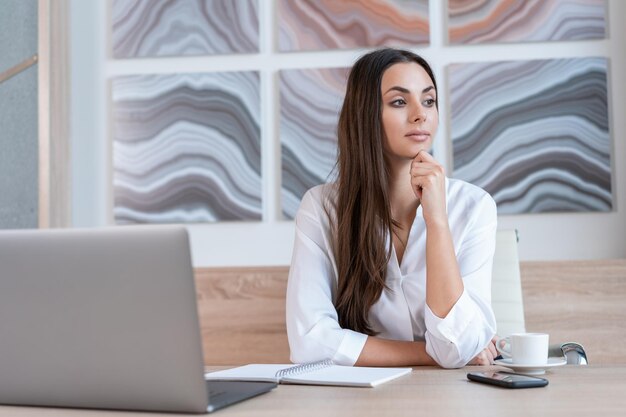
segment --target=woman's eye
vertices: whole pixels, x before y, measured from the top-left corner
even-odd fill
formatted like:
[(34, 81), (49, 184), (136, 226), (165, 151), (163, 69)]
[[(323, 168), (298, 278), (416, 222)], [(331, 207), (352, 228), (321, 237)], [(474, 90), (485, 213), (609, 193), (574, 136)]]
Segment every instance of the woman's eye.
[(432, 107), (435, 103), (435, 100), (433, 99), (426, 99), (428, 100), (424, 101), (424, 105), (428, 107)]
[(406, 104), (405, 100), (403, 99), (397, 99), (393, 101), (392, 100), (391, 105), (396, 106), (401, 106)]

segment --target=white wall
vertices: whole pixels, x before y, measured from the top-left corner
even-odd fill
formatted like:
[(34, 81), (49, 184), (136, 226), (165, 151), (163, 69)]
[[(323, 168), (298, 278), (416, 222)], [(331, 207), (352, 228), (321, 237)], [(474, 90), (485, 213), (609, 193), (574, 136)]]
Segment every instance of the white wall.
[[(261, 53), (248, 55), (122, 60), (111, 60), (109, 50), (108, 1), (94, 1), (71, 0), (72, 80), (73, 224), (77, 227), (113, 225), (110, 156), (110, 127), (109, 78), (119, 75), (144, 73), (204, 72), (238, 70), (258, 70), (261, 75), (263, 211), (263, 222), (254, 222), (189, 225), (195, 266), (287, 265), (290, 261), (294, 227), (292, 222), (279, 220), (280, 160), (277, 70), (282, 69), (350, 66), (365, 50), (292, 53), (275, 53), (274, 11), (270, 0), (260, 0)], [(520, 60), (596, 56), (609, 57), (609, 107), (611, 111), (610, 127), (613, 140), (613, 178), (614, 211), (610, 213), (534, 214), (499, 216), (499, 228), (517, 228), (520, 233), (520, 259), (528, 260), (626, 258), (626, 147), (624, 143), (626, 136), (626, 29), (626, 2), (622, 0), (609, 0), (608, 39), (593, 41), (462, 46), (445, 46), (445, 1), (430, 0), (431, 45), (427, 47), (414, 49), (433, 65), (440, 89), (448, 89), (444, 70), (448, 64), (455, 63), (500, 60)], [(438, 155), (449, 155), (448, 130), (445, 95), (441, 95), (441, 124), (435, 146)], [(447, 167), (451, 161), (441, 161)]]

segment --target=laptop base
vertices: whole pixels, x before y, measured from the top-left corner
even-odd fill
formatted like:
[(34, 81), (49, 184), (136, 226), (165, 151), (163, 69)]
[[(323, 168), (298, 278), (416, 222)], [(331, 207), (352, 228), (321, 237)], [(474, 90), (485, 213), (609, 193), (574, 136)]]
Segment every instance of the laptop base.
[(268, 392), (278, 385), (273, 382), (255, 382), (233, 381), (219, 381), (214, 380), (210, 381), (206, 381), (207, 391), (209, 401), (207, 411), (212, 412), (227, 406), (258, 395)]

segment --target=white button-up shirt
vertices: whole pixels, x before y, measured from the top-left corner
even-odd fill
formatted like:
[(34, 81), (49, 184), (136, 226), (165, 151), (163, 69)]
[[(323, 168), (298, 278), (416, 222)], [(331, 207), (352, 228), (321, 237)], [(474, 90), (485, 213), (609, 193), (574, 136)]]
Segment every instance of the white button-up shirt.
[[(446, 179), (446, 200), (449, 225), (459, 268), (465, 290), (445, 318), (440, 318), (433, 313), (426, 303), (426, 228), (421, 205), (418, 207), (401, 264), (399, 264), (394, 249), (387, 268), (386, 282), (389, 289), (383, 291), (378, 301), (371, 307), (368, 317), (370, 325), (380, 338), (408, 341), (425, 341), (427, 353), (443, 367), (462, 367), (487, 346), (496, 331), (495, 319), (491, 305), (491, 278), (497, 218), (496, 205), (490, 195), (478, 187), (459, 180)], [(328, 201), (336, 190), (333, 184), (325, 184), (310, 189), (303, 198), (296, 217), (296, 234), (288, 282), (286, 302), (286, 321), (292, 362), (299, 363), (330, 359), (341, 365), (354, 365), (363, 348), (368, 335), (340, 327), (334, 303), (337, 291), (337, 268), (332, 249), (331, 229), (325, 207), (335, 216)]]

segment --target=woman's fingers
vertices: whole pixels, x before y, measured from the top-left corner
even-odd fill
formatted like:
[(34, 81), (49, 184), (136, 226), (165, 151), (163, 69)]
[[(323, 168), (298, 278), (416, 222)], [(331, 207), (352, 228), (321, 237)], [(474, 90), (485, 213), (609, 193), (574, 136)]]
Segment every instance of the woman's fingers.
[(469, 364), (474, 365), (487, 366), (491, 364), (491, 361), (490, 356), (488, 352), (488, 349), (481, 351)]
[(435, 162), (419, 162), (413, 161), (410, 170), (411, 180), (414, 185), (418, 185), (423, 188), (440, 183), (444, 181), (445, 175), (443, 168)]
[(416, 172), (412, 172), (411, 181), (412, 186), (416, 196), (420, 199), (422, 198), (422, 194), (424, 189), (428, 190), (437, 185), (438, 179), (429, 170), (422, 168), (414, 170)]
[(498, 338), (494, 337), (488, 344), (486, 348), (481, 351), (470, 363), (472, 365), (481, 365), (485, 366), (490, 365), (494, 363), (495, 357), (497, 357), (498, 353), (495, 347), (495, 343), (497, 343)]
[(415, 197), (421, 200), (422, 198), (422, 188), (418, 185), (413, 184), (413, 187), (412, 187)]
[(412, 166), (410, 173), (411, 173), (411, 177), (422, 176), (433, 175), (437, 175), (436, 169), (435, 166), (431, 166), (426, 164), (418, 164), (420, 165), (416, 165)]
[(427, 162), (432, 162), (436, 163), (436, 161), (428, 152), (424, 150), (420, 150), (416, 156), (415, 156), (414, 160), (422, 161)]
[(413, 160), (411, 164), (411, 170), (421, 167), (428, 168), (435, 172), (439, 174), (444, 174), (444, 170), (442, 166), (435, 161), (432, 162), (428, 161), (421, 161)]
[(498, 337), (494, 337), (490, 342), (488, 345), (488, 349), (489, 349), (493, 357), (494, 358), (498, 356), (498, 352), (496, 348), (496, 344), (498, 340)]
[(442, 166), (436, 161), (426, 151), (420, 151), (413, 160), (410, 167), (410, 179), (412, 188), (415, 195), (421, 202), (424, 218), (427, 224), (434, 222), (432, 221), (442, 222), (447, 221), (447, 217), (445, 201), (446, 200), (445, 189), (445, 172)]

